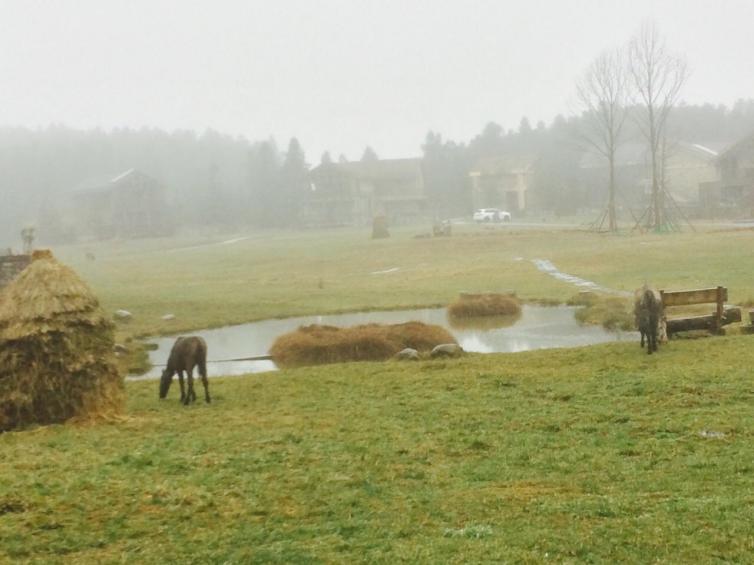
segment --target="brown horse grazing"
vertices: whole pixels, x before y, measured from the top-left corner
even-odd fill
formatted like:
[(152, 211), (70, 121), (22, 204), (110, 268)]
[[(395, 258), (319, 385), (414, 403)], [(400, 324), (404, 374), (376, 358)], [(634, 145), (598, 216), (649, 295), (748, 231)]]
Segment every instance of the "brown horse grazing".
[(641, 341), (640, 346), (644, 347), (645, 336), (647, 341), (647, 353), (650, 354), (658, 349), (658, 339), (664, 339), (664, 320), (662, 300), (658, 292), (645, 285), (643, 288), (636, 292), (634, 313), (637, 328), (641, 335)]
[[(209, 392), (206, 366), (207, 348), (206, 342), (200, 337), (192, 336), (190, 337), (179, 337), (173, 346), (165, 369), (162, 374), (159, 390), (159, 399), (164, 399), (168, 393), (174, 374), (178, 374), (181, 391), (181, 401), (185, 406), (196, 400), (193, 384), (193, 369), (198, 366), (205, 392), (205, 401), (209, 404), (211, 400)], [(187, 372), (188, 391), (184, 390), (183, 372)]]

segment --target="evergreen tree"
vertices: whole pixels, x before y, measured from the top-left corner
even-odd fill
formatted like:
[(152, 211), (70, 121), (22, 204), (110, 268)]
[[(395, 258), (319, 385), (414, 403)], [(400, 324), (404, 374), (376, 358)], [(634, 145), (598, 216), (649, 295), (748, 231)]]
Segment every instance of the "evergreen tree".
[(302, 206), (307, 198), (310, 188), (308, 167), (305, 161), (305, 154), (298, 140), (294, 137), (290, 141), (281, 170), (280, 189), (282, 193), (281, 201), (284, 207), (279, 214), (282, 225), (297, 225)]
[(369, 146), (367, 146), (362, 156), (361, 161), (364, 162), (374, 162), (379, 160), (379, 159), (375, 151)]
[(430, 131), (427, 135), (423, 147), (423, 160), (422, 164), (424, 180), (427, 193), (434, 215), (438, 220), (454, 216), (468, 214), (471, 210), (471, 200), (469, 176), (469, 155), (465, 146), (457, 144), (451, 141), (444, 143), (441, 134)]

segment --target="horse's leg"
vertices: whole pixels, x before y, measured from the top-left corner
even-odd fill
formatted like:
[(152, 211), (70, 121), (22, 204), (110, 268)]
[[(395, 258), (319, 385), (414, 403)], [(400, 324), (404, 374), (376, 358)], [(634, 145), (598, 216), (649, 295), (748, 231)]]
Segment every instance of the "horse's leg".
[(203, 359), (199, 361), (198, 367), (199, 373), (201, 377), (204, 388), (205, 394), (205, 402), (210, 404), (211, 400), (208, 388), (208, 380), (207, 375), (206, 360)]
[(194, 399), (191, 397), (196, 397), (193, 388), (193, 367), (188, 369), (187, 370), (187, 374), (188, 388), (186, 397), (184, 401), (184, 405), (188, 405)]
[(211, 400), (208, 388), (208, 379), (206, 373), (201, 373), (201, 378), (205, 393), (205, 402), (210, 404)]
[(178, 377), (180, 388), (181, 393), (180, 398), (180, 402), (184, 402), (185, 398), (185, 394), (184, 381), (183, 371), (181, 370), (182, 371), (178, 371)]

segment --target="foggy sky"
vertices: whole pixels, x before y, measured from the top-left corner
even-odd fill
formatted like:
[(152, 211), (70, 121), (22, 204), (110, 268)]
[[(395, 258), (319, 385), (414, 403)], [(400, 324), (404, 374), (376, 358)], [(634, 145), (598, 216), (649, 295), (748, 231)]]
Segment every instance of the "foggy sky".
[(624, 43), (646, 18), (653, 18), (672, 49), (686, 54), (692, 73), (681, 98), (689, 103), (732, 103), (738, 98), (754, 96), (754, 2), (747, 0), (553, 0), (549, 1), (329, 0), (224, 0), (0, 0), (0, 125), (41, 126), (57, 123), (79, 128), (150, 127), (203, 130), (210, 128), (255, 139), (274, 136), (282, 147), (293, 134), (303, 143), (309, 162), (316, 162), (324, 149), (356, 159), (368, 143), (383, 157), (417, 155), (427, 129), (439, 131), (447, 138), (468, 140), (492, 119), (510, 130), (526, 115), (533, 124), (573, 111), (573, 80), (602, 49)]

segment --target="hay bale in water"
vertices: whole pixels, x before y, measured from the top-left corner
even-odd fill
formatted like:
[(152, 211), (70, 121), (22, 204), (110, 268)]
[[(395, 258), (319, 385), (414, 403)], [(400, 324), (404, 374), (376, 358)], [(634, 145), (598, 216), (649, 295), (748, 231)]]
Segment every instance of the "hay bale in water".
[(478, 294), (463, 294), (454, 302), (448, 306), (448, 313), (450, 317), (458, 319), (463, 318), (471, 318), (487, 316), (514, 316), (519, 315), (521, 311), (521, 307), (519, 299), (512, 293), (482, 293)]
[(455, 343), (453, 336), (442, 327), (415, 322), (409, 322), (401, 324), (389, 325), (369, 324), (345, 328), (317, 325), (304, 326), (293, 332), (280, 336), (273, 345), (270, 352), (276, 363), (281, 366), (299, 366), (354, 361), (373, 361), (389, 359), (405, 348), (410, 348), (420, 351), (430, 351), (434, 346), (444, 343)]
[(7, 430), (35, 423), (44, 424), (60, 422), (75, 418), (109, 417), (122, 411), (124, 397), (123, 378), (118, 374), (114, 360), (112, 326), (89, 287), (70, 269), (56, 261), (49, 251), (36, 251), (32, 262), (0, 295), (0, 430)]

